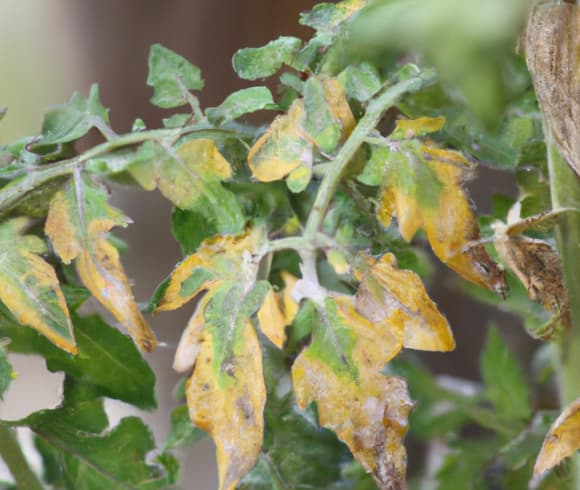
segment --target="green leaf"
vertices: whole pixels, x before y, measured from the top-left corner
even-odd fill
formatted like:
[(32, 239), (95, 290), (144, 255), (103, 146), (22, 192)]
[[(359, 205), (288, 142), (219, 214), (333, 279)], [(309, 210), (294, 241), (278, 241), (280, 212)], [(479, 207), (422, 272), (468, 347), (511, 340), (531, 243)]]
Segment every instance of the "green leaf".
[(252, 87), (237, 91), (231, 94), (217, 107), (207, 109), (206, 114), (210, 121), (217, 125), (236, 119), (243, 115), (265, 109), (274, 109), (277, 107), (274, 103), (270, 90), (266, 87)]
[(29, 426), (37, 436), (53, 447), (63, 467), (64, 486), (68, 490), (101, 490), (105, 488), (124, 490), (145, 489), (149, 490), (166, 488), (167, 481), (160, 472), (158, 468), (147, 465), (146, 460), (147, 453), (155, 448), (151, 433), (141, 420), (135, 417), (124, 418), (114, 429), (103, 434), (93, 434), (70, 424), (70, 411), (60, 408), (37, 413), (20, 422)]
[(316, 416), (311, 407), (303, 411), (297, 408), (291, 397), (286, 397), (282, 400), (276, 400), (272, 393), (265, 411), (266, 428), (262, 452), (254, 469), (242, 480), (240, 488), (247, 490), (274, 490), (282, 482), (284, 488), (328, 488), (330, 484), (339, 480), (341, 463), (348, 459), (348, 450), (331, 431), (319, 427), (315, 422)]
[(304, 105), (306, 113), (306, 118), (304, 122), (304, 128), (312, 137), (323, 152), (332, 152), (338, 143), (341, 133), (341, 128), (340, 121), (333, 116), (325, 95), (325, 91), (322, 83), (320, 79), (312, 76), (304, 85)]
[(315, 6), (311, 11), (301, 14), (299, 23), (303, 25), (308, 26), (320, 32), (331, 32), (343, 22), (364, 6), (366, 2), (358, 0), (346, 0), (336, 3), (321, 3)]
[(183, 57), (164, 47), (159, 44), (154, 44), (151, 48), (149, 58), (149, 72), (147, 80), (147, 85), (154, 87), (154, 95), (151, 100), (154, 105), (163, 108), (174, 108), (188, 103), (189, 90), (201, 90), (205, 83), (201, 77), (200, 69), (190, 63)]
[(169, 434), (163, 446), (163, 450), (166, 451), (170, 449), (186, 447), (194, 444), (200, 440), (206, 437), (207, 434), (192, 423), (189, 415), (187, 405), (182, 405), (173, 409), (170, 416), (170, 427)]
[(201, 212), (190, 210), (183, 210), (179, 208), (174, 208), (172, 215), (172, 232), (180, 247), (184, 256), (188, 255), (196, 251), (199, 245), (206, 239), (221, 232), (225, 232), (228, 230), (218, 230), (216, 225), (215, 220), (208, 220)]
[(38, 255), (47, 251), (46, 243), (36, 236), (23, 234), (23, 230), (30, 224), (28, 218), (17, 218), (0, 223), (0, 299), (21, 324), (29, 326), (39, 331), (57, 346), (71, 353), (77, 353), (70, 319), (64, 296), (59, 286), (59, 281), (53, 268)]
[(145, 190), (152, 190), (158, 187), (162, 194), (179, 208), (196, 211), (215, 224), (216, 229), (226, 232), (236, 232), (244, 228), (245, 220), (235, 195), (223, 187), (221, 181), (228, 179), (232, 176), (231, 167), (210, 139), (192, 139), (183, 144), (175, 151), (153, 142), (147, 142), (139, 148), (141, 159), (129, 168), (130, 173)]
[(15, 374), (11, 365), (8, 359), (4, 346), (0, 342), (0, 400), (2, 400), (4, 394), (8, 388), (14, 378)]
[(77, 92), (73, 95), (68, 103), (56, 106), (49, 110), (46, 114), (43, 123), (41, 132), (42, 136), (42, 144), (50, 144), (70, 142), (78, 139), (86, 134), (91, 128), (107, 126), (109, 122), (108, 115), (108, 110), (100, 103), (98, 85), (94, 84), (91, 87), (89, 97), (85, 98)]
[(25, 354), (38, 354), (45, 357), (48, 369), (53, 372), (63, 371), (76, 379), (81, 379), (94, 386), (99, 395), (121, 400), (144, 409), (154, 408), (156, 404), (154, 388), (155, 380), (154, 373), (143, 358), (130, 338), (106, 323), (99, 316), (83, 317), (74, 320), (75, 332), (78, 342), (79, 354), (75, 357), (70, 356), (52, 346), (47, 340), (30, 330), (21, 328), (7, 321), (0, 321), (0, 335), (11, 339), (9, 346), (10, 351)]
[(262, 47), (256, 48), (246, 48), (238, 50), (233, 57), (233, 67), (239, 77), (248, 80), (254, 80), (271, 76), (278, 71), (283, 64), (289, 64), (295, 54), (301, 47), (302, 41), (296, 37), (282, 36)]
[(530, 418), (531, 412), (529, 387), (520, 367), (501, 336), (496, 327), (489, 327), (487, 339), (480, 360), (482, 377), (485, 384), (485, 394), (493, 404), (499, 415), (513, 422), (520, 422)]
[(357, 65), (350, 65), (339, 74), (338, 79), (345, 88), (347, 97), (355, 99), (361, 102), (366, 102), (381, 89), (383, 85), (378, 72), (374, 66), (367, 62), (363, 62)]

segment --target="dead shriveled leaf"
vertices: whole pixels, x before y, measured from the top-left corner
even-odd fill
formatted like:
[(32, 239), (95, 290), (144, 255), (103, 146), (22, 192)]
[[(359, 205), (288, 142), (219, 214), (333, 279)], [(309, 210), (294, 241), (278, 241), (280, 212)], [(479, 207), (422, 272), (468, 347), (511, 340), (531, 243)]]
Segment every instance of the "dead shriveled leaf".
[[(505, 290), (504, 273), (489, 255), (479, 240), (479, 228), (467, 194), (462, 185), (472, 167), (464, 156), (457, 152), (436, 147), (432, 142), (421, 143), (415, 139), (394, 144), (391, 151), (386, 152), (385, 166), (377, 211), (377, 216), (384, 226), (388, 226), (393, 216), (397, 217), (400, 233), (408, 242), (422, 226), (433, 250), (440, 260), (464, 278), (476, 284), (500, 292)], [(400, 122), (394, 133), (400, 135), (421, 134), (441, 127), (439, 119), (422, 118), (413, 122)]]
[(93, 295), (127, 330), (140, 348), (147, 351), (153, 350), (156, 345), (155, 336), (141, 314), (134, 299), (128, 280), (119, 259), (119, 254), (116, 248), (108, 242), (107, 235), (113, 226), (126, 226), (129, 221), (121, 212), (108, 204), (106, 191), (80, 175), (76, 175), (61, 191), (57, 192), (51, 201), (45, 229), (47, 235), (50, 239), (57, 254), (66, 264), (74, 260), (80, 279)]
[(292, 366), (292, 380), (297, 402), (303, 408), (315, 400), (317, 404), (320, 424), (336, 432), (339, 438), (345, 442), (355, 457), (373, 476), (381, 489), (405, 489), (406, 453), (402, 442), (407, 430), (407, 416), (413, 405), (409, 397), (405, 380), (395, 377), (388, 377), (379, 373), (385, 364), (399, 352), (401, 345), (387, 329), (373, 323), (356, 311), (348, 297), (326, 298), (324, 306), (319, 308), (313, 321), (313, 334), (311, 344), (303, 350)]
[(559, 464), (564, 459), (574, 454), (580, 447), (580, 399), (577, 399), (568, 406), (564, 410), (551, 427), (544, 441), (534, 467), (534, 475), (539, 475)]
[(533, 78), (537, 97), (561, 154), (576, 174), (580, 177), (580, 53), (578, 49), (580, 42), (580, 7), (573, 2), (539, 2), (530, 15), (525, 35), (525, 51), (527, 63)]
[(0, 224), (0, 299), (21, 324), (34, 328), (60, 348), (73, 354), (77, 353), (69, 312), (55, 272), (51, 266), (38, 255), (47, 252), (46, 244), (38, 237), (31, 235), (22, 235), (29, 222), (28, 218), (16, 218)]
[(392, 332), (397, 340), (406, 348), (433, 351), (449, 351), (455, 349), (455, 342), (449, 324), (428, 295), (419, 277), (411, 271), (397, 269), (394, 255), (388, 253), (379, 259), (363, 256), (361, 265), (362, 277), (355, 303), (357, 310), (376, 325)]

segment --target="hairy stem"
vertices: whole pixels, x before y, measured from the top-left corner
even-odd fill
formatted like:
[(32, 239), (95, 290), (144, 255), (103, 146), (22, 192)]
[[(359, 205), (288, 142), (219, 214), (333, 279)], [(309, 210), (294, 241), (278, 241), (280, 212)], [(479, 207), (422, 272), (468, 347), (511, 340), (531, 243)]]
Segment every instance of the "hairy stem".
[(324, 216), (344, 172), (352, 158), (370, 133), (377, 125), (385, 112), (395, 104), (400, 97), (406, 93), (415, 92), (435, 81), (435, 76), (433, 72), (427, 71), (416, 76), (406, 79), (389, 87), (376, 98), (370, 102), (364, 115), (337, 154), (332, 164), (327, 170), (321, 183), (311, 211), (306, 224), (305, 231), (305, 236), (312, 236), (320, 229)]
[(42, 490), (42, 485), (35, 474), (31, 469), (27, 462), (15, 436), (13, 429), (0, 423), (0, 456), (6, 464), (15, 481), (16, 485), (18, 489), (35, 490)]
[[(571, 327), (565, 330), (557, 350), (557, 355), (555, 361), (558, 376), (560, 399), (563, 407), (580, 397), (580, 241), (580, 213), (567, 213), (561, 222), (556, 228), (556, 240), (564, 271), (564, 278), (570, 304)], [(556, 146), (551, 137), (551, 131), (547, 127), (548, 157), (552, 203), (554, 209), (569, 207), (580, 209), (580, 180), (573, 172), (559, 153)], [(580, 482), (580, 456), (576, 455), (573, 459), (573, 477), (572, 488), (579, 488)]]

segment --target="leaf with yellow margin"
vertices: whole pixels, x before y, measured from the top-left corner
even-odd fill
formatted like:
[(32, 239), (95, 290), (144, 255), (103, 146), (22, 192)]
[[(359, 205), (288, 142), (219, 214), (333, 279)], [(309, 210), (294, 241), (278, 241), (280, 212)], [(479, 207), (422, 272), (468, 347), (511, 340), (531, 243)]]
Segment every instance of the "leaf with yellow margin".
[(55, 194), (50, 204), (45, 230), (57, 254), (66, 264), (74, 260), (77, 271), (82, 282), (92, 294), (127, 330), (140, 348), (147, 351), (153, 350), (156, 345), (155, 336), (141, 314), (133, 296), (128, 280), (119, 259), (119, 254), (116, 248), (107, 241), (107, 235), (113, 226), (126, 226), (130, 220), (119, 211), (108, 204), (107, 192), (88, 179), (76, 174), (62, 190)]
[(292, 323), (298, 309), (298, 305), (296, 301), (292, 299), (291, 294), (293, 288), (297, 281), (297, 278), (287, 272), (283, 272), (282, 275), (285, 285), (283, 292), (268, 291), (263, 304), (257, 313), (257, 318), (259, 323), (260, 329), (269, 340), (277, 347), (281, 349), (285, 343), (286, 337), (285, 328)]
[(147, 142), (140, 147), (135, 163), (129, 167), (129, 172), (145, 190), (159, 189), (162, 194), (176, 206), (182, 209), (198, 210), (209, 219), (214, 219), (220, 232), (237, 232), (243, 228), (245, 221), (241, 208), (234, 195), (221, 184), (222, 181), (230, 179), (232, 175), (232, 169), (212, 140), (201, 138), (188, 140), (176, 149), (154, 142)]
[(250, 319), (263, 304), (266, 297), (272, 291), (270, 284), (263, 280), (252, 284), (231, 280), (218, 280), (213, 284), (199, 303), (180, 341), (175, 358), (174, 367), (179, 370), (187, 370), (193, 366), (193, 373), (186, 387), (186, 393), (190, 416), (195, 425), (210, 433), (216, 445), (221, 490), (234, 489), (238, 481), (254, 466), (261, 449), (263, 434), (263, 413), (266, 397), (266, 392), (263, 378), (261, 350), (256, 333)]
[(377, 259), (362, 255), (362, 263), (358, 268), (363, 272), (355, 303), (357, 310), (375, 324), (392, 332), (397, 340), (406, 348), (431, 351), (452, 351), (455, 347), (455, 342), (448, 322), (428, 295), (419, 276), (413, 272), (396, 268), (396, 260), (393, 254), (389, 253)]
[[(483, 244), (478, 242), (480, 238), (479, 229), (467, 194), (462, 185), (471, 166), (461, 153), (436, 147), (433, 143), (423, 143), (416, 140), (399, 141), (391, 152), (387, 150), (385, 166), (377, 211), (377, 216), (384, 226), (388, 226), (393, 216), (397, 217), (400, 232), (405, 240), (410, 241), (420, 227), (424, 229), (433, 251), (441, 261), (464, 278), (476, 284), (500, 292), (505, 291), (505, 280), (503, 271), (488, 254)], [(415, 124), (412, 131), (420, 134), (422, 130), (420, 125)], [(425, 117), (428, 128), (436, 127)]]
[(190, 255), (177, 265), (169, 278), (169, 282), (162, 296), (156, 306), (154, 312), (175, 310), (189, 301), (216, 281), (228, 279), (244, 282), (251, 282), (255, 281), (261, 256), (260, 252), (266, 238), (264, 230), (258, 226), (241, 233), (232, 235), (219, 235), (204, 240), (196, 252)]
[(553, 424), (547, 434), (535, 464), (534, 469), (534, 475), (539, 475), (559, 464), (564, 459), (574, 454), (580, 447), (580, 398), (568, 405)]
[(21, 324), (32, 327), (45, 336), (58, 347), (75, 355), (77, 350), (68, 309), (55, 272), (51, 266), (38, 255), (47, 252), (46, 244), (37, 236), (21, 234), (30, 223), (27, 218), (15, 218), (0, 224), (0, 299)]
[(380, 373), (386, 363), (399, 352), (401, 345), (388, 330), (381, 325), (376, 325), (356, 311), (350, 299), (344, 296), (336, 298), (327, 298), (312, 317), (312, 343), (302, 351), (292, 366), (292, 381), (297, 402), (303, 408), (315, 400), (318, 410), (320, 424), (334, 431), (368, 472), (372, 473), (380, 489), (403, 488), (405, 480), (406, 456), (403, 440), (408, 428), (407, 417), (413, 405), (408, 394), (406, 382), (402, 378), (385, 376)]
[(334, 151), (338, 144), (346, 139), (354, 127), (355, 121), (347, 101), (342, 85), (336, 79), (324, 76), (310, 77), (304, 85), (304, 97), (293, 102), (287, 113), (275, 119), (268, 130), (255, 142), (248, 155), (248, 162), (254, 176), (258, 181), (267, 182), (284, 179), (288, 176), (287, 184), (292, 192), (302, 192), (311, 180), (315, 147), (326, 153)]

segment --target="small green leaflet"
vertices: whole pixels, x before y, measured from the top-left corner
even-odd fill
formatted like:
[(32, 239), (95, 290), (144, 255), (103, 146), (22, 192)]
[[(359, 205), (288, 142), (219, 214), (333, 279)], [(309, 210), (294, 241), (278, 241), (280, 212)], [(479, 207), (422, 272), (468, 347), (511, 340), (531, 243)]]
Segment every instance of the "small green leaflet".
[(252, 88), (243, 89), (233, 93), (226, 98), (218, 107), (207, 109), (206, 114), (211, 123), (217, 124), (221, 124), (238, 118), (243, 115), (265, 109), (274, 109), (277, 107), (274, 103), (270, 90), (266, 87), (250, 87)]
[(13, 379), (15, 374), (11, 365), (8, 359), (4, 346), (0, 342), (0, 400), (2, 400), (4, 394), (8, 388)]
[(181, 106), (187, 103), (190, 96), (189, 90), (201, 90), (205, 83), (201, 77), (200, 69), (190, 63), (184, 58), (159, 44), (156, 44), (151, 47), (149, 58), (149, 72), (147, 80), (147, 85), (154, 87), (154, 94), (151, 100), (154, 105), (163, 108), (172, 108)]
[(98, 85), (94, 84), (90, 90), (88, 99), (78, 93), (74, 93), (68, 103), (55, 106), (46, 113), (41, 130), (42, 138), (42, 145), (70, 142), (78, 139), (86, 134), (91, 128), (95, 127), (99, 128), (108, 127), (108, 110), (100, 103)]
[(271, 76), (275, 73), (285, 64), (290, 64), (294, 55), (301, 47), (302, 41), (296, 37), (282, 36), (262, 47), (256, 48), (246, 48), (238, 50), (234, 55), (233, 60), (233, 65), (234, 69), (240, 78), (248, 80), (254, 80)]
[(193, 424), (189, 416), (187, 405), (181, 405), (172, 410), (170, 417), (170, 430), (166, 440), (163, 446), (163, 450), (166, 451), (170, 449), (186, 447), (194, 444), (200, 440), (206, 437), (206, 433)]

